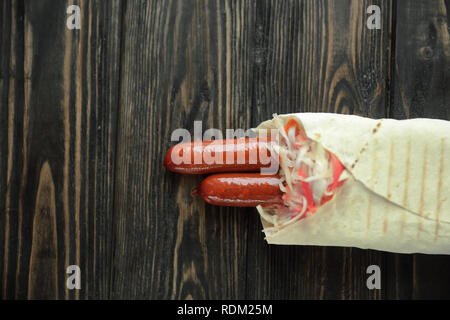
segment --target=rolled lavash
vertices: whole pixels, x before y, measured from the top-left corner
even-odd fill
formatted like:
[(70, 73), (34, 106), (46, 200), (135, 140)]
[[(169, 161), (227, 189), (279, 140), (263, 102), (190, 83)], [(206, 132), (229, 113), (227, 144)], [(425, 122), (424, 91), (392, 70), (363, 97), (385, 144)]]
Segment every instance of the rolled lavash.
[[(307, 136), (335, 154), (351, 175), (331, 200), (322, 206), (312, 215), (287, 226), (275, 232), (265, 233), (268, 244), (338, 246), (355, 247), (403, 253), (450, 254), (450, 121), (427, 119), (396, 120), (390, 119), (371, 119), (357, 116), (323, 113), (300, 113), (279, 116), (284, 120), (294, 117), (304, 126)], [(274, 124), (272, 119), (261, 124), (257, 129), (274, 129)], [(264, 229), (273, 226), (264, 216), (269, 212), (262, 212), (261, 218)]]

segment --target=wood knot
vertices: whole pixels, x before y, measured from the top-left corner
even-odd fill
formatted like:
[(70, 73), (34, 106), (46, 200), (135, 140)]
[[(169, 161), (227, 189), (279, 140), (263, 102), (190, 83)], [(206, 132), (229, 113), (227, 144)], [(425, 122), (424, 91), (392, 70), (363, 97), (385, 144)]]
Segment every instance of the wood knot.
[(419, 56), (424, 60), (431, 60), (433, 58), (434, 54), (434, 50), (429, 46), (425, 46), (419, 49)]

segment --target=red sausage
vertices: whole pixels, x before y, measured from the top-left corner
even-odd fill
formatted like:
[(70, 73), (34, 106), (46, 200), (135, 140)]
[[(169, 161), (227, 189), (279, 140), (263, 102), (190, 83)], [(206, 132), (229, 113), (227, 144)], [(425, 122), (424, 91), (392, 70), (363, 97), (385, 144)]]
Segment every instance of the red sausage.
[(281, 198), (283, 194), (279, 187), (279, 175), (263, 175), (256, 173), (242, 173), (234, 174), (218, 174), (212, 175), (203, 180), (199, 188), (194, 190), (193, 195), (199, 194), (204, 200), (210, 204), (220, 206), (243, 207), (254, 207), (258, 205), (268, 206), (273, 205), (282, 204)]
[(202, 174), (218, 172), (240, 172), (244, 171), (251, 172), (255, 172), (265, 167), (270, 167), (270, 152), (266, 149), (266, 144), (271, 139), (253, 138), (247, 138), (245, 139), (237, 139), (205, 141), (197, 142), (182, 143), (172, 146), (166, 154), (164, 161), (164, 165), (168, 170), (179, 173), (188, 174)]

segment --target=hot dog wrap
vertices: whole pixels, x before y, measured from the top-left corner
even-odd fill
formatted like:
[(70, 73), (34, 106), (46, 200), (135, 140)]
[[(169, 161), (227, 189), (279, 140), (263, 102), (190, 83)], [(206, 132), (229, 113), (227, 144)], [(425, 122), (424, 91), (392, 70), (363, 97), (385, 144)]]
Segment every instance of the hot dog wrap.
[[(335, 155), (345, 167), (342, 177), (343, 182), (330, 200), (317, 208), (315, 212), (302, 219), (292, 219), (284, 223), (280, 223), (280, 210), (258, 207), (268, 244), (339, 246), (355, 247), (402, 253), (450, 254), (450, 122), (442, 120), (422, 119), (403, 120), (383, 119), (376, 120), (357, 116), (321, 113), (299, 113), (279, 116), (260, 125), (257, 129), (278, 129), (287, 123), (289, 119), (295, 119), (304, 129), (306, 136), (319, 146)], [(279, 152), (282, 164), (284, 152)], [(281, 168), (280, 175), (285, 174)]]

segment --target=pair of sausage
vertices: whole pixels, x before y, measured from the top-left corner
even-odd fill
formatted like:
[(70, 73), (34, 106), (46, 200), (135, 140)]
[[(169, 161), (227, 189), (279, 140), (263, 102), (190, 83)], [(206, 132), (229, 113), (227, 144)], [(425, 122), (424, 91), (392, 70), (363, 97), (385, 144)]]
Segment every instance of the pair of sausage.
[(216, 173), (204, 179), (198, 188), (194, 190), (193, 195), (199, 195), (208, 203), (214, 205), (240, 207), (270, 206), (282, 203), (282, 192), (279, 187), (279, 176), (275, 174), (267, 175), (257, 173), (261, 168), (268, 167), (268, 158), (271, 154), (267, 148), (267, 140), (255, 138), (247, 138), (247, 139), (205, 141), (196, 143), (192, 142), (178, 144), (170, 148), (164, 159), (164, 165), (169, 171), (185, 174), (203, 174)]

